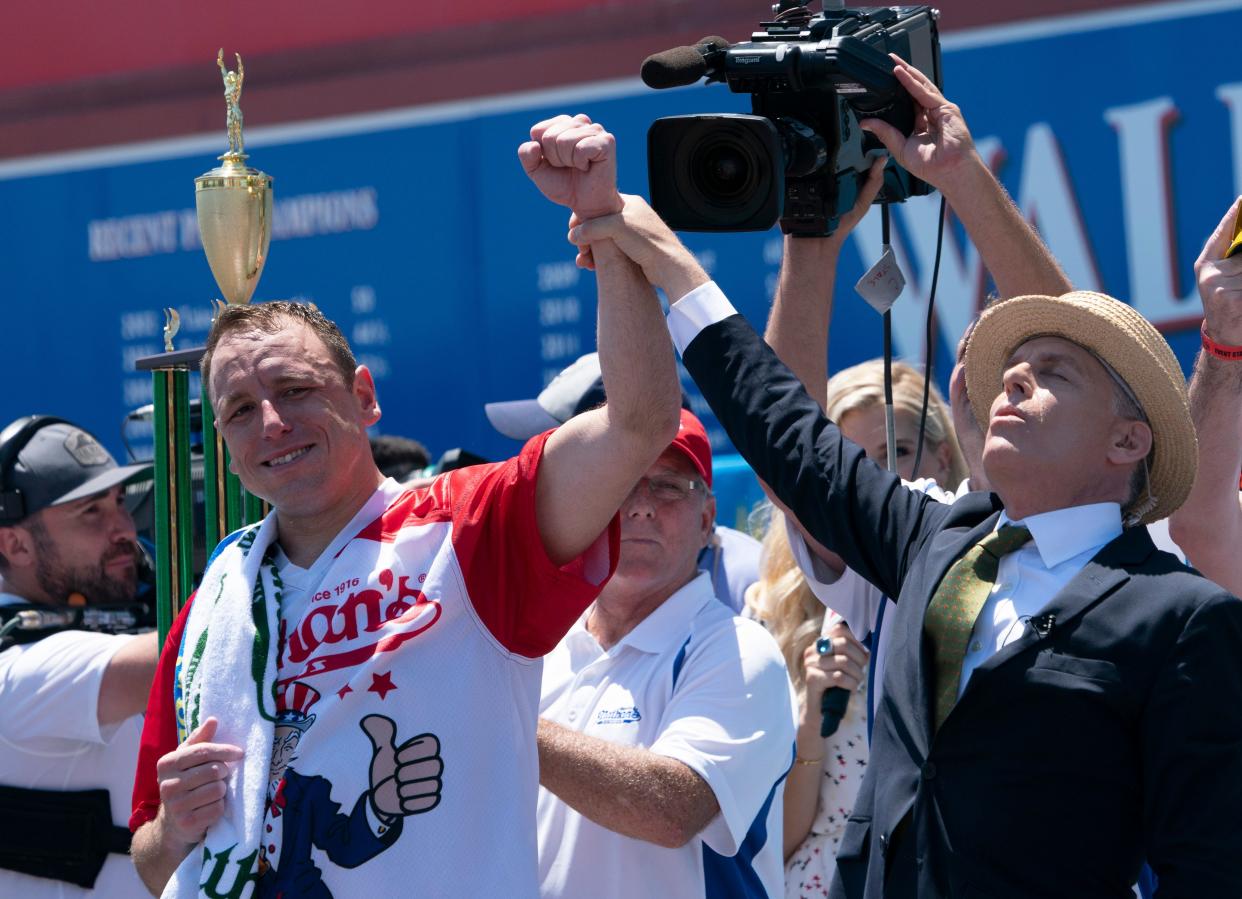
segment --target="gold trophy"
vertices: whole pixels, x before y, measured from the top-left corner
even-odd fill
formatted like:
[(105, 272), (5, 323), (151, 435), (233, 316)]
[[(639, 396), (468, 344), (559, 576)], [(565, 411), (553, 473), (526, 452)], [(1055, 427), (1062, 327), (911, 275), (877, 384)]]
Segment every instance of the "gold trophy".
[(240, 102), (245, 69), (238, 53), (236, 73), (226, 68), (222, 48), (216, 60), (223, 79), (227, 107), (228, 151), (220, 157), (221, 165), (195, 179), (197, 216), (202, 242), (212, 273), (226, 301), (233, 304), (244, 304), (250, 301), (266, 261), (271, 233), (273, 198), (271, 177), (246, 165), (247, 155), (244, 151)]
[[(190, 439), (189, 371), (198, 367), (204, 347), (175, 351), (171, 343), (179, 324), (175, 310), (166, 310), (165, 353), (137, 360), (136, 368), (152, 371), (154, 392), (156, 587), (157, 618), (161, 642), (193, 588), (194, 537)], [(227, 106), (228, 151), (219, 158), (222, 164), (194, 180), (200, 237), (213, 275), (228, 304), (245, 304), (250, 302), (267, 259), (273, 212), (272, 177), (245, 165), (240, 98), (245, 71), (238, 53), (236, 73), (227, 69), (222, 48), (216, 60), (222, 75)], [(216, 429), (212, 410), (203, 384), (201, 408), (203, 452), (204, 543), (208, 554), (227, 533), (263, 517), (268, 511), (266, 503), (244, 491), (236, 476), (228, 471), (227, 449)], [(226, 305), (215, 301), (216, 316)]]

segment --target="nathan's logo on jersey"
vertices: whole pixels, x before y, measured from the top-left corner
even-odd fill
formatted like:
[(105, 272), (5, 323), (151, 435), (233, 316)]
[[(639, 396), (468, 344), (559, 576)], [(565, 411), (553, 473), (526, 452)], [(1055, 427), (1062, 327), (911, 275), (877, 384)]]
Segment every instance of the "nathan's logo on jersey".
[(287, 634), (287, 664), (306, 666), (291, 677), (303, 677), (355, 666), (379, 653), (391, 651), (434, 625), (441, 615), (440, 604), (412, 585), (410, 575), (395, 576), (391, 569), (383, 569), (377, 575), (379, 590), (371, 587), (351, 592), (339, 603), (323, 601), (313, 605), (298, 625)]
[(612, 709), (605, 709), (598, 711), (594, 724), (627, 724), (641, 721), (641, 715), (637, 707), (629, 706)]

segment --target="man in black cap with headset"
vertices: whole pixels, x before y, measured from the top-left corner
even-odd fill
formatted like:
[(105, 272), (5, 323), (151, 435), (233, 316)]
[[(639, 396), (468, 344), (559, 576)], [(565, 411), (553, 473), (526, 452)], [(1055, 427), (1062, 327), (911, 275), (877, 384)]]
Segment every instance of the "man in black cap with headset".
[(158, 653), (155, 633), (132, 634), (144, 616), (135, 601), (143, 558), (124, 498), (125, 485), (149, 473), (149, 465), (119, 466), (103, 446), (86, 431), (53, 416), (31, 416), (15, 421), (0, 433), (0, 624), (8, 631), (0, 642), (0, 767), (0, 895), (31, 897), (79, 895), (92, 891), (112, 898), (147, 895), (129, 860), (127, 818), (144, 708)]

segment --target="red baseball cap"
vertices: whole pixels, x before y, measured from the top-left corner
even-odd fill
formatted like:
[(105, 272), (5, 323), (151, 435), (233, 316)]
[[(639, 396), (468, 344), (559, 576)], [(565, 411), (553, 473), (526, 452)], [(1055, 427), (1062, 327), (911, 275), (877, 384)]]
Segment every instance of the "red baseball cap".
[(681, 417), (678, 433), (668, 448), (676, 449), (688, 460), (701, 477), (709, 489), (712, 485), (712, 456), (710, 444), (702, 423), (692, 412), (683, 408), (680, 413)]

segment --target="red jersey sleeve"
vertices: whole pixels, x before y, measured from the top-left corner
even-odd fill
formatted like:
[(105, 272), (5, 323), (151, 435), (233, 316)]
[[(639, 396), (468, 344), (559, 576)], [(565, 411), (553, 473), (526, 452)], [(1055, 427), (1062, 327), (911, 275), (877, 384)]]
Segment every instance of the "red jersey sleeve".
[(536, 521), (535, 488), (544, 447), (551, 431), (530, 439), (518, 455), (502, 463), (458, 469), (444, 476), (451, 513), (453, 546), (474, 608), (493, 636), (510, 651), (528, 657), (540, 657), (551, 650), (598, 594), (615, 569), (619, 552), (619, 519), (615, 516), (607, 528), (581, 556), (559, 568), (548, 558)]
[(174, 700), (174, 682), (177, 659), (189, 611), (193, 600), (192, 595), (173, 623), (163, 646), (151, 688), (145, 713), (135, 777), (129, 828), (132, 833), (156, 817), (160, 803), (156, 764), (161, 757), (176, 748), (178, 741)]

